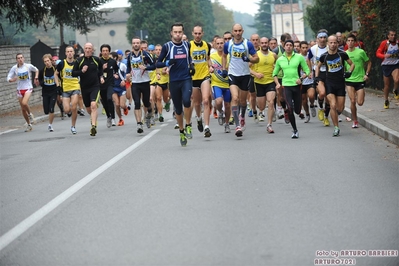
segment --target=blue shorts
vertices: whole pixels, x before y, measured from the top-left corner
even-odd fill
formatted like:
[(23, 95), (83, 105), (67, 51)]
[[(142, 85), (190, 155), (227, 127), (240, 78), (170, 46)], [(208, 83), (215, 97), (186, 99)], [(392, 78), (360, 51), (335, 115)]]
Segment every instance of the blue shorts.
[(114, 87), (113, 89), (113, 93), (116, 93), (119, 97), (126, 94), (126, 88), (118, 87)]
[(221, 98), (223, 98), (224, 102), (231, 102), (231, 93), (229, 88), (221, 88), (217, 86), (213, 86), (212, 88), (214, 99)]

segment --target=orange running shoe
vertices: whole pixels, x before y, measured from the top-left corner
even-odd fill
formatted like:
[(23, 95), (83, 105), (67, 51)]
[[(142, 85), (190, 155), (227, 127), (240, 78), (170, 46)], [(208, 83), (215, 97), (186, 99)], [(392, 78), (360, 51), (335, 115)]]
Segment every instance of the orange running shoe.
[(129, 112), (128, 108), (125, 108), (124, 111), (124, 115), (127, 116)]
[(118, 126), (123, 126), (124, 124), (124, 120), (122, 119), (120, 119), (118, 123)]

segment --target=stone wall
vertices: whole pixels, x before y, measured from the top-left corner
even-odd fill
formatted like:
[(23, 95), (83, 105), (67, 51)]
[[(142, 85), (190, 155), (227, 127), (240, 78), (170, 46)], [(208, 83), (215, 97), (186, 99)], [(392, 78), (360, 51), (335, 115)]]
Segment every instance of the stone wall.
[[(16, 82), (11, 83), (7, 82), (7, 77), (8, 73), (12, 66), (16, 64), (16, 54), (21, 52), (24, 56), (26, 63), (30, 63), (30, 46), (0, 46), (0, 114), (3, 114), (7, 112), (12, 111), (19, 110), (20, 108), (16, 93)], [(33, 106), (33, 105), (37, 105), (42, 103), (41, 91), (41, 87), (35, 87), (30, 99), (29, 104)], [(32, 74), (32, 78), (35, 76)]]

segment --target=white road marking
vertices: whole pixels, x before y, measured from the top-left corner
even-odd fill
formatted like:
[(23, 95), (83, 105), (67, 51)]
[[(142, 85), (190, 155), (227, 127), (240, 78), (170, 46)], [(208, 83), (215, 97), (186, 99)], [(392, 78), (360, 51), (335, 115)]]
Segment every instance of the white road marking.
[(18, 130), (16, 129), (11, 129), (3, 132), (0, 132), (0, 135), (4, 134)]
[(81, 189), (86, 185), (93, 180), (103, 172), (133, 151), (143, 144), (160, 131), (160, 129), (152, 131), (147, 135), (117, 155), (94, 171), (89, 174), (66, 190), (41, 208), (21, 222), (2, 236), (0, 238), (0, 251), (3, 249), (42, 219), (53, 210), (67, 200)]

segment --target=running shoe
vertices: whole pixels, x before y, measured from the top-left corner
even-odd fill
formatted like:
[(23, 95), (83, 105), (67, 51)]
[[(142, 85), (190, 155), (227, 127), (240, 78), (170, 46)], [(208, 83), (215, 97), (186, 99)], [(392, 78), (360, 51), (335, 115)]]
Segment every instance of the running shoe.
[(118, 126), (123, 126), (124, 124), (124, 120), (122, 119), (120, 119), (118, 123)]
[(385, 100), (384, 107), (384, 109), (389, 109), (389, 103), (390, 105), (389, 100)]
[(127, 107), (128, 110), (131, 110), (131, 103), (129, 103)]
[(340, 131), (339, 127), (335, 126), (334, 128), (333, 137), (339, 136), (340, 132)]
[(305, 118), (305, 115), (301, 112), (299, 115), (300, 118), (303, 119)]
[(29, 113), (31, 114), (28, 114), (29, 119), (31, 124), (34, 124), (35, 122), (35, 118), (33, 114), (34, 113)]
[(177, 124), (175, 124), (174, 129), (179, 129), (179, 125)]
[(298, 130), (294, 130), (292, 135), (292, 139), (296, 139), (299, 138), (299, 134)]
[(129, 112), (129, 110), (130, 109), (126, 108), (124, 110), (124, 115), (127, 116)]
[(214, 118), (217, 119), (218, 119), (218, 115), (216, 111), (213, 113)]
[(272, 122), (276, 122), (277, 118), (277, 113), (275, 113), (272, 117)]
[(52, 126), (53, 125), (48, 125), (48, 128), (49, 132), (53, 132), (54, 130)]
[(102, 115), (105, 115), (106, 113), (105, 108), (102, 108)]
[(313, 105), (313, 107), (311, 106), (310, 108), (311, 112), (311, 116), (314, 117), (316, 116), (316, 109)]
[(199, 131), (199, 132), (203, 132), (204, 129), (202, 119), (201, 117), (198, 121), (197, 119), (197, 127)]
[(25, 132), (28, 132), (32, 130), (33, 129), (31, 124), (28, 124), (25, 129)]
[(159, 122), (164, 122), (164, 116), (163, 118), (162, 114), (159, 114)]
[(224, 132), (226, 133), (230, 133), (231, 131), (230, 127), (228, 123), (225, 124), (225, 128)]
[(193, 135), (192, 137), (192, 126), (190, 125), (186, 125), (185, 128), (186, 136), (188, 139), (192, 139)]
[(171, 111), (170, 110), (170, 102), (169, 102), (165, 104), (164, 108), (166, 111), (167, 112)]
[(218, 118), (218, 122), (221, 127), (224, 123), (225, 121), (224, 115), (224, 112), (223, 111), (219, 113)]
[(151, 126), (154, 126), (155, 124), (155, 117), (151, 116), (150, 121)]
[[(155, 113), (153, 119), (155, 121), (159, 121), (159, 118), (158, 113)], [(156, 108), (155, 110), (157, 110)], [(154, 124), (155, 124), (155, 123), (154, 122)]]
[(399, 100), (399, 89), (397, 89), (393, 91), (394, 95), (394, 99)]
[(78, 109), (78, 114), (81, 116), (85, 116), (85, 112), (84, 109), (80, 109), (79, 111)]
[(259, 121), (257, 113), (253, 113), (254, 122), (256, 123), (260, 122)]
[(259, 115), (259, 119), (258, 117), (259, 122), (264, 122), (265, 120), (265, 116), (263, 112), (262, 111)]
[(90, 136), (95, 136), (97, 132), (96, 127), (97, 126), (92, 125), (90, 132)]
[(145, 118), (145, 121), (147, 128), (151, 128), (152, 122), (151, 120), (152, 118), (151, 114), (147, 114)]
[(111, 126), (116, 126), (116, 124), (115, 119), (112, 119), (111, 122)]
[(76, 128), (73, 126), (71, 126), (71, 133), (73, 134), (77, 134)]
[(243, 132), (241, 127), (239, 126), (237, 126), (235, 131), (235, 135), (238, 137), (242, 137), (243, 136)]
[(284, 120), (286, 124), (289, 124), (290, 122), (288, 114), (288, 111), (284, 112)]
[(323, 109), (319, 109), (318, 113), (318, 117), (320, 121), (324, 121), (324, 110)]
[(72, 116), (72, 112), (68, 112), (70, 113), (67, 113), (67, 116), (70, 118)]
[(143, 130), (143, 124), (141, 123), (139, 124), (137, 124), (137, 133), (141, 134), (141, 133), (145, 132)]
[(272, 127), (272, 125), (268, 124), (267, 127), (267, 132), (270, 133), (274, 133), (274, 131)]
[(306, 117), (304, 123), (308, 123), (310, 120), (310, 115), (306, 115)]
[(342, 119), (340, 115), (338, 115), (338, 122), (342, 122)]
[(180, 143), (182, 147), (183, 145), (183, 147), (187, 145), (187, 138), (185, 133), (183, 132), (185, 131), (181, 132), (180, 133)]
[(326, 116), (323, 121), (324, 126), (330, 126), (330, 123), (328, 118)]
[(229, 121), (229, 125), (234, 125), (235, 122), (233, 117), (230, 117)]
[(284, 118), (284, 113), (282, 108), (279, 108), (277, 112), (277, 116), (279, 120), (280, 119)]
[(352, 128), (358, 128), (359, 126), (358, 121), (354, 120), (353, 123)]
[(208, 138), (212, 135), (210, 131), (209, 127), (206, 127), (204, 130), (204, 137), (207, 138)]
[(112, 124), (112, 118), (110, 117), (108, 117), (106, 123), (107, 128), (110, 128)]
[(250, 110), (248, 112), (248, 117), (253, 117), (253, 112), (254, 111)]

